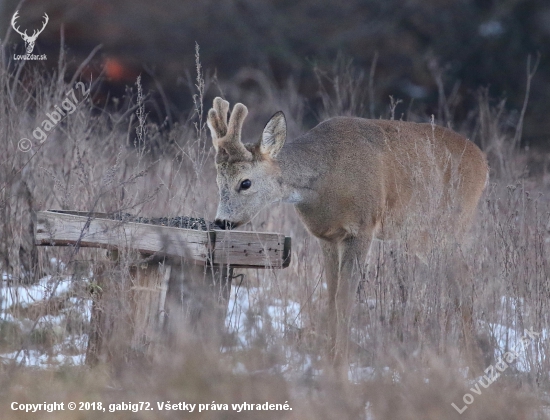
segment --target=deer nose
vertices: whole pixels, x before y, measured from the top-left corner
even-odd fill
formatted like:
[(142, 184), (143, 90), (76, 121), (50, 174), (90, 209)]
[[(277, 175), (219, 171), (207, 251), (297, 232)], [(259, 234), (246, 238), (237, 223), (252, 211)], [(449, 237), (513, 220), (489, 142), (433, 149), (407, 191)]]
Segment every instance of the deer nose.
[(216, 219), (214, 223), (219, 229), (226, 230), (226, 229), (229, 230), (234, 228), (235, 226), (236, 228), (236, 224), (229, 221), (218, 219)]

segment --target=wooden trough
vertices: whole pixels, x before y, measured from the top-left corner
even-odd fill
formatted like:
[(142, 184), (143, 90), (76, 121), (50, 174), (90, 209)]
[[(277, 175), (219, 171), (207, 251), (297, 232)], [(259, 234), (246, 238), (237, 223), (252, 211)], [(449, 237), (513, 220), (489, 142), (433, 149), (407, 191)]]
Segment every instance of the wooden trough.
[(64, 246), (102, 248), (108, 250), (103, 261), (93, 261), (95, 283), (90, 286), (92, 297), (91, 331), (89, 337), (86, 363), (92, 365), (100, 361), (111, 361), (138, 355), (149, 355), (159, 341), (173, 342), (184, 325), (192, 327), (199, 336), (210, 337), (215, 329), (222, 335), (229, 299), (233, 268), (280, 269), (289, 266), (291, 245), (290, 238), (278, 233), (189, 229), (117, 220), (107, 214), (72, 211), (49, 210), (37, 212), (35, 216), (35, 244), (42, 246)]

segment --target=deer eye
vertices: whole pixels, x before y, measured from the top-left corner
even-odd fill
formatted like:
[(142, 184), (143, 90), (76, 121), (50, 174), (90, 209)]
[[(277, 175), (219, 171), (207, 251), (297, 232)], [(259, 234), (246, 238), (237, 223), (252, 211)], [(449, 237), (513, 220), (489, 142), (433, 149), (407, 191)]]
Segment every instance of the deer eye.
[(241, 190), (246, 190), (250, 188), (251, 186), (251, 181), (248, 179), (246, 179), (241, 182), (240, 187)]

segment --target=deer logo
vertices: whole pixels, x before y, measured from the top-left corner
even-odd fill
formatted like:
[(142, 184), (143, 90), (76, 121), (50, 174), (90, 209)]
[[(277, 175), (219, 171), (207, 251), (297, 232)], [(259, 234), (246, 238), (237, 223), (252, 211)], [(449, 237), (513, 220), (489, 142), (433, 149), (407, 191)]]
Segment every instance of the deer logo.
[(458, 133), (434, 124), (338, 117), (324, 121), (302, 136), (288, 142), (285, 115), (279, 111), (267, 123), (257, 143), (246, 144), (241, 141), (241, 130), (248, 110), (242, 103), (235, 104), (228, 122), (229, 103), (218, 96), (209, 112), (207, 120), (216, 154), (217, 181), (220, 197), (215, 224), (222, 229), (232, 229), (247, 223), (263, 208), (275, 202), (291, 203), (311, 234), (318, 238), (323, 252), (328, 293), (328, 350), (335, 367), (347, 371), (348, 337), (352, 307), (359, 280), (366, 267), (366, 258), (373, 240), (399, 239), (418, 225), (416, 240), (411, 241), (411, 247), (419, 257), (437, 244), (430, 242), (434, 224), (437, 220), (453, 241), (469, 228), (488, 179), (488, 168), (485, 156), (476, 145)]
[(19, 31), (19, 26), (16, 26), (16, 21), (19, 16), (19, 11), (17, 10), (13, 16), (11, 22), (13, 29), (19, 34), (20, 34), (25, 43), (26, 53), (30, 54), (33, 52), (36, 40), (39, 34), (43, 32), (49, 20), (48, 14), (44, 13), (44, 22), (42, 28), (39, 30), (33, 30), (33, 35), (27, 35), (27, 29), (23, 32)]

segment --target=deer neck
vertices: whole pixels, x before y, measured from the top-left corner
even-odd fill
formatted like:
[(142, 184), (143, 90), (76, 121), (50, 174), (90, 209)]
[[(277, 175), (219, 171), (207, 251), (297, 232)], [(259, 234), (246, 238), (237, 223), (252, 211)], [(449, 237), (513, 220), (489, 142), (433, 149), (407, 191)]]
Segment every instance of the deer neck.
[(277, 159), (280, 170), (280, 174), (279, 181), (282, 187), (283, 196), (281, 201), (297, 205), (306, 203), (315, 200), (317, 196), (314, 187), (317, 180), (325, 169), (322, 160), (317, 159), (317, 153), (304, 145), (296, 144), (291, 143), (283, 147)]

